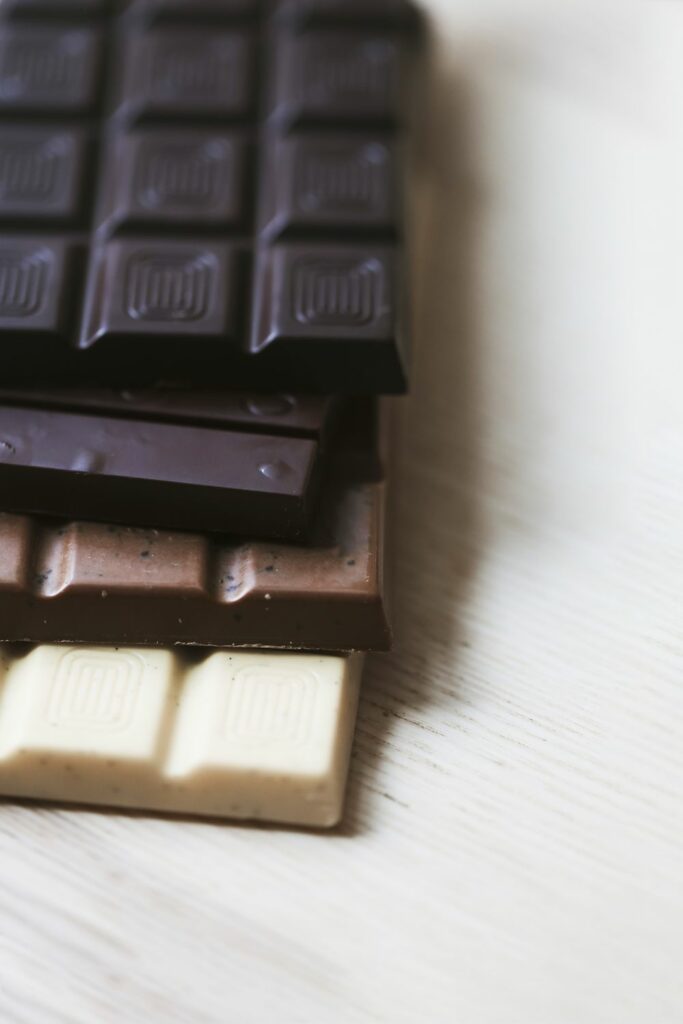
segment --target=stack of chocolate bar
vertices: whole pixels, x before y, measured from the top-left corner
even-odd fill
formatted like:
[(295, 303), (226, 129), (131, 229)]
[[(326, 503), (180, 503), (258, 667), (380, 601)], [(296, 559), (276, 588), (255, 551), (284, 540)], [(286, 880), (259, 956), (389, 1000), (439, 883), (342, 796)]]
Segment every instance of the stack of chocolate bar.
[(414, 8), (399, 0), (5, 0), (0, 32), (0, 636), (0, 794), (323, 826), (340, 820), (363, 652), (388, 650), (391, 640), (384, 575), (386, 432), (378, 396), (405, 391), (407, 363), (404, 179), (419, 26)]

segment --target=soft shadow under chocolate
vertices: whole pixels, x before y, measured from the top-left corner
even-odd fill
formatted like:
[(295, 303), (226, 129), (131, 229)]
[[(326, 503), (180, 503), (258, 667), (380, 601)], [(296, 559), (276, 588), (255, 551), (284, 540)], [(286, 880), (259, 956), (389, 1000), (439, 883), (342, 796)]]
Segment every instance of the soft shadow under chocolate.
[[(395, 647), (390, 655), (369, 657), (364, 677), (345, 818), (336, 833), (349, 836), (372, 827), (373, 813), (382, 798), (401, 804), (401, 792), (388, 792), (383, 784), (383, 766), (397, 719), (416, 720), (431, 698), (431, 683), (439, 671), (443, 683), (443, 653), (452, 659), (462, 643), (460, 617), (476, 565), (476, 553), (482, 542), (476, 504), (476, 480), (478, 468), (478, 404), (477, 325), (473, 306), (479, 213), (477, 183), (468, 166), (473, 160), (467, 87), (449, 70), (434, 69), (426, 105), (431, 113), (426, 150), (429, 202), (419, 231), (427, 233), (417, 271), (419, 300), (415, 311), (413, 388), (409, 397), (398, 401), (390, 514), (392, 543), (389, 555), (393, 572)], [(452, 663), (452, 699), (457, 700), (457, 663)], [(436, 595), (445, 615), (433, 616)]]

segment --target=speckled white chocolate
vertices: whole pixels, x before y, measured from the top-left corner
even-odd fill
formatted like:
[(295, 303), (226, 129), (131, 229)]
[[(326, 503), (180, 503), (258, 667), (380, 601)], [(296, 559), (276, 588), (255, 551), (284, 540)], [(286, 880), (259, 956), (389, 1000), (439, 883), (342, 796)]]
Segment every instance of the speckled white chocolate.
[(2, 650), (0, 672), (0, 793), (4, 795), (203, 815), (266, 820), (316, 826), (333, 826), (341, 816), (362, 663), (361, 656), (342, 657), (248, 651), (214, 652), (191, 664), (183, 654), (166, 650), (44, 645), (21, 657), (7, 649)]

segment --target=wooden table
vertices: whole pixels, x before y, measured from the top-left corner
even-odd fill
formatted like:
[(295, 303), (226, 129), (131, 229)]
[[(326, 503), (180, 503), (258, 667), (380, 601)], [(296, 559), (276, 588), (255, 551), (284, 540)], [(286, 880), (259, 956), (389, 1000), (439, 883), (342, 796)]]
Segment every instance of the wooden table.
[(431, 0), (435, 38), (423, 196), (418, 355), (412, 397), (402, 403), (394, 499), (398, 643), (394, 654), (368, 663), (344, 826), (330, 835), (3, 804), (0, 808), (0, 1017), (3, 1024), (366, 1024), (678, 1024), (683, 1018), (681, 571), (683, 567), (683, 434), (680, 368), (680, 238), (673, 200), (680, 197), (683, 19), (680, 4), (541, 4), (496, 0)]

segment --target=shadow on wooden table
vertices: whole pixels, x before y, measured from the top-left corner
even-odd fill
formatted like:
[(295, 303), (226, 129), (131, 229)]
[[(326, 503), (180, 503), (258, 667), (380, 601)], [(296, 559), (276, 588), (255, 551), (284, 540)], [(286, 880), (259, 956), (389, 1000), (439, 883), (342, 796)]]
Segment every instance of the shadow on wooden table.
[(402, 804), (395, 773), (389, 770), (396, 753), (391, 738), (399, 718), (420, 723), (420, 709), (430, 702), (438, 675), (441, 699), (457, 698), (458, 652), (466, 642), (462, 633), (461, 616), (483, 538), (476, 505), (478, 461), (478, 409), (477, 324), (474, 314), (479, 196), (468, 165), (472, 160), (466, 87), (451, 73), (436, 70), (429, 88), (432, 115), (427, 144), (428, 210), (420, 213), (417, 277), (414, 361), (411, 396), (398, 401), (393, 487), (390, 497), (392, 587), (395, 648), (391, 655), (370, 657), (365, 672), (344, 822), (336, 831), (347, 837), (372, 828), (384, 799)]

